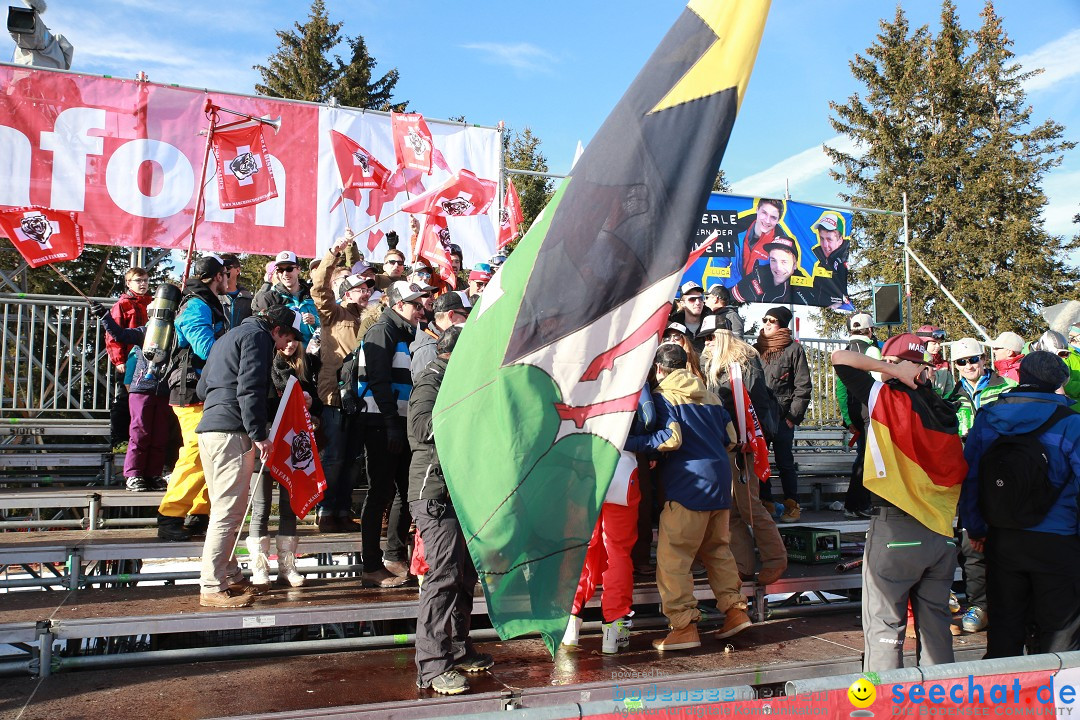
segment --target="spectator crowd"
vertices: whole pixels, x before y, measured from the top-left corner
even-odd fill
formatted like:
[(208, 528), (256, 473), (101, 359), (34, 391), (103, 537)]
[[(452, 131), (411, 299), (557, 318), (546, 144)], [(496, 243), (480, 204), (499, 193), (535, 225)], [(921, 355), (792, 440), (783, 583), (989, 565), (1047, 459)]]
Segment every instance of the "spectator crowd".
[[(307, 267), (288, 249), (267, 265), (264, 285), (253, 292), (238, 285), (240, 260), (206, 253), (192, 264), (175, 317), (175, 345), (166, 372), (152, 373), (141, 351), (151, 298), (147, 271), (133, 267), (125, 276), (125, 291), (109, 312), (95, 307), (106, 328), (109, 357), (122, 376), (113, 423), (127, 423), (126, 488), (134, 492), (164, 490), (156, 521), (161, 541), (204, 539), (199, 603), (218, 608), (246, 607), (270, 586), (270, 513), (277, 500), (277, 581), (299, 588), (297, 521), (284, 488), (256, 471), (270, 450), (269, 427), (289, 379), (299, 382), (312, 416), (327, 488), (315, 516), (320, 533), (360, 533), (364, 586), (395, 589), (422, 575), (416, 647), (417, 684), (449, 695), (467, 690), (464, 673), (485, 670), (494, 660), (473, 647), (468, 634), (476, 578), (439, 463), (430, 416), (459, 333), (504, 256), (462, 272), (460, 250), (453, 256), (461, 290), (448, 289), (422, 260), (407, 266), (405, 253), (392, 247), (378, 269), (356, 256), (350, 233)], [(844, 517), (869, 521), (863, 564), (864, 666), (870, 672), (902, 666), (905, 633), (917, 633), (919, 664), (952, 662), (952, 633), (988, 630), (988, 657), (1080, 649), (1080, 567), (1059, 561), (1080, 551), (1077, 502), (1080, 488), (1080, 327), (1046, 332), (1031, 342), (1010, 331), (984, 342), (968, 337), (949, 343), (943, 330), (929, 325), (879, 341), (869, 314), (849, 315), (847, 346), (832, 353), (840, 412), (857, 450), (843, 507)], [(670, 631), (652, 644), (662, 653), (701, 646), (693, 576), (704, 573), (725, 619), (716, 637), (728, 638), (752, 627), (741, 583), (774, 584), (787, 570), (787, 552), (776, 523), (797, 523), (803, 515), (793, 441), (815, 398), (806, 349), (794, 334), (789, 306), (773, 306), (758, 320), (743, 317), (740, 292), (687, 282), (680, 289), (591, 542), (563, 644), (578, 646), (583, 604), (602, 586), (603, 653), (616, 653), (629, 644), (634, 577), (655, 578)], [(954, 625), (952, 587), (958, 561), (963, 563), (968, 608)], [(233, 554), (251, 496), (247, 544), (251, 577), (246, 577)], [(755, 426), (770, 448), (779, 489), (761, 467)], [(654, 527), (659, 530), (655, 561), (649, 551)], [(358, 514), (353, 491), (367, 487)]]

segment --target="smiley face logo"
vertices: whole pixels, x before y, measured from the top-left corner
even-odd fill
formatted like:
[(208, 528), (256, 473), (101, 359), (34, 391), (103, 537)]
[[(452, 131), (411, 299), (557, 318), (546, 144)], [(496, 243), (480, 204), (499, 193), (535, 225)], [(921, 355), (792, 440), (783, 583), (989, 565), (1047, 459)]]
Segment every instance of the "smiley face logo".
[(873, 704), (876, 698), (876, 689), (873, 683), (865, 678), (860, 678), (848, 688), (848, 696), (849, 700), (854, 707), (862, 709), (868, 707)]

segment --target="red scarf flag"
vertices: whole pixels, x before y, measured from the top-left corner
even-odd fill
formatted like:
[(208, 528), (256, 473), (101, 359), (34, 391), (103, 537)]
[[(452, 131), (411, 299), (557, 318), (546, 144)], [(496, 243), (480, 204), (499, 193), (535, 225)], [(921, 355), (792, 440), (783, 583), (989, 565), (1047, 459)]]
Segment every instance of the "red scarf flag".
[(337, 131), (331, 130), (331, 144), (341, 179), (343, 188), (359, 188), (363, 189), (384, 188), (391, 174), (372, 154), (349, 137)]
[(418, 113), (392, 113), (391, 118), (394, 148), (398, 168), (417, 170), (429, 174), (431, 173), (434, 146), (431, 133), (422, 115)]
[(83, 250), (83, 235), (75, 213), (55, 210), (37, 206), (32, 206), (0, 211), (0, 231), (9, 238), (32, 269), (48, 264), (77, 259)]
[(288, 490), (291, 507), (298, 518), (303, 518), (323, 497), (327, 486), (314, 436), (314, 430), (302, 390), (295, 377), (290, 377), (283, 394), (270, 432), (271, 450), (265, 469)]
[(228, 209), (253, 205), (278, 196), (268, 152), (264, 140), (262, 123), (213, 133), (213, 144), (221, 209)]
[(512, 180), (508, 180), (502, 209), (500, 213), (500, 228), (497, 249), (501, 251), (506, 245), (517, 237), (523, 218), (518, 194)]
[(770, 472), (768, 449), (756, 411), (753, 406), (743, 380), (739, 363), (732, 363), (729, 367), (729, 373), (735, 405), (738, 439), (744, 446), (744, 452), (753, 454), (753, 472), (761, 482), (769, 482)]
[(438, 187), (402, 205), (401, 211), (405, 213), (459, 217), (483, 214), (488, 210), (497, 190), (497, 184), (493, 181), (481, 179), (468, 170), (462, 169)]
[(447, 247), (449, 243), (449, 231), (447, 227), (445, 218), (437, 215), (430, 215), (425, 218), (424, 225), (421, 232), (419, 245), (417, 249), (417, 257), (426, 260), (437, 272), (441, 280), (451, 289), (456, 288), (456, 275)]

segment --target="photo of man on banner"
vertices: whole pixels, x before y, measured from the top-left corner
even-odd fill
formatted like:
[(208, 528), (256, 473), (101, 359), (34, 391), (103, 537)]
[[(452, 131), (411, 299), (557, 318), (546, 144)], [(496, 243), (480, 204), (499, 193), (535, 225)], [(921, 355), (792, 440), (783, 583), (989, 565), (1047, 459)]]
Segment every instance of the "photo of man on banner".
[(682, 283), (692, 281), (707, 289), (716, 285), (727, 287), (738, 302), (774, 302), (852, 309), (847, 293), (850, 215), (821, 207), (773, 198), (756, 198), (712, 193), (700, 220), (696, 236), (699, 240), (716, 232), (716, 238), (684, 275)]

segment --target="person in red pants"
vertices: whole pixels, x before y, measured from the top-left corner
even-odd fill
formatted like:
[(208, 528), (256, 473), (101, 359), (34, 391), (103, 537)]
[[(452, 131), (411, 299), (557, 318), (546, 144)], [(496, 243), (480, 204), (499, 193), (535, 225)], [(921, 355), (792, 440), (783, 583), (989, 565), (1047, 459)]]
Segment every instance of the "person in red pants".
[(586, 602), (592, 597), (598, 584), (602, 584), (601, 606), (604, 621), (603, 626), (602, 653), (615, 654), (620, 649), (628, 646), (632, 621), (633, 565), (630, 554), (637, 538), (638, 507), (641, 498), (636, 457), (631, 453), (624, 452), (617, 466), (586, 553), (585, 563), (573, 604), (571, 617), (562, 644), (573, 647), (578, 645), (581, 623), (580, 613)]

